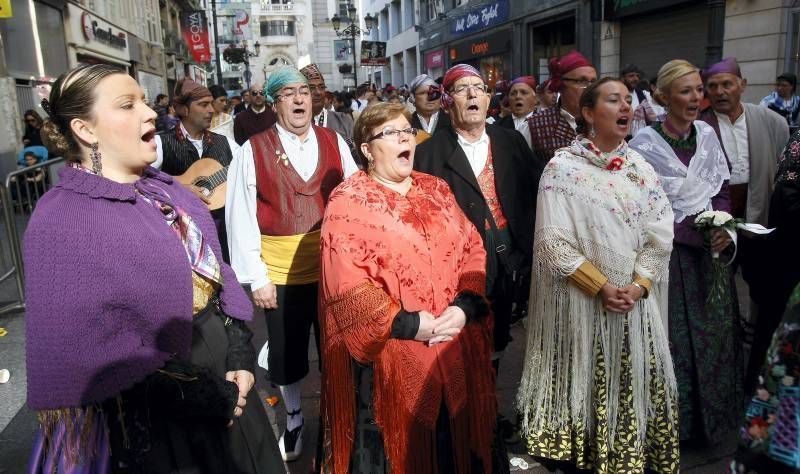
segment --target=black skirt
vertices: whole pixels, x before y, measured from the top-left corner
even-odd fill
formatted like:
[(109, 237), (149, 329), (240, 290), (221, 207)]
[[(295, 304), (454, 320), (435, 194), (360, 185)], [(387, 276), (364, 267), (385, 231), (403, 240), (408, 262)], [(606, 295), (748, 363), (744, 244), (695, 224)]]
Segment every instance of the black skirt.
[[(160, 413), (157, 405), (161, 403), (157, 395), (142, 389), (139, 385), (106, 402), (104, 408), (108, 414), (112, 462), (115, 472), (138, 473), (280, 473), (285, 471), (269, 419), (254, 387), (248, 394), (243, 414), (229, 427), (225, 426), (225, 419), (201, 416), (172, 416), (168, 413)], [(225, 376), (229, 345), (223, 316), (215, 305), (211, 304), (194, 318), (190, 364), (208, 371), (218, 384)], [(191, 385), (186, 383), (186, 390), (192, 390)]]

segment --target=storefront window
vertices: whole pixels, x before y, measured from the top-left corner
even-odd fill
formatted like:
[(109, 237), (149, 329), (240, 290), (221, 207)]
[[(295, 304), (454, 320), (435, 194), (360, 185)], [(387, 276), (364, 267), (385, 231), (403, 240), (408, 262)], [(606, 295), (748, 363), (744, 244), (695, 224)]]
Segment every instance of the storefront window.
[(786, 69), (797, 75), (800, 71), (800, 10), (791, 11), (790, 17), (789, 34), (789, 42)]
[(535, 73), (540, 82), (550, 78), (547, 66), (549, 59), (553, 57), (559, 57), (576, 48), (575, 16), (553, 22), (531, 27), (529, 35), (530, 40), (531, 62), (526, 69)]
[(480, 61), (479, 68), (488, 86), (493, 90), (497, 81), (510, 79), (510, 74), (506, 67), (510, 68), (510, 60), (504, 61), (504, 56), (493, 56), (482, 58)]

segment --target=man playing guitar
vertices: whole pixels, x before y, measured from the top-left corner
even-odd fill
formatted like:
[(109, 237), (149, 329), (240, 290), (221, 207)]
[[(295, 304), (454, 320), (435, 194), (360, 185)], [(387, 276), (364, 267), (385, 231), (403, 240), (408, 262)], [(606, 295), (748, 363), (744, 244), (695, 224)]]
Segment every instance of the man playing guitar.
[[(173, 129), (156, 135), (157, 159), (153, 166), (168, 174), (175, 176), (193, 174), (187, 171), (202, 158), (210, 158), (218, 162), (223, 167), (227, 167), (232, 159), (232, 146), (226, 137), (209, 130), (213, 114), (212, 95), (209, 89), (189, 79), (185, 78), (177, 83), (174, 93), (173, 105), (180, 122)], [(225, 206), (210, 211), (215, 222), (222, 249), (225, 262), (230, 263), (225, 222)], [(213, 188), (191, 185), (190, 188), (208, 204), (210, 193), (215, 192)], [(222, 188), (221, 195), (226, 192)], [(178, 181), (185, 182), (184, 178)]]

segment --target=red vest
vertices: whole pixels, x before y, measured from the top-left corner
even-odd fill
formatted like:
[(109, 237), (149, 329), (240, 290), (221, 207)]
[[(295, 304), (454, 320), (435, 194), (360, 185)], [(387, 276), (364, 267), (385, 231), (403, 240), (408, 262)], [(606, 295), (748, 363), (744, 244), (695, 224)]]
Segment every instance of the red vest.
[(261, 235), (280, 236), (303, 234), (320, 229), (325, 207), (331, 192), (343, 179), (343, 172), (336, 133), (331, 130), (312, 125), (312, 131), (316, 134), (319, 150), (319, 162), (316, 170), (307, 182), (302, 179), (288, 160), (284, 160), (280, 157), (285, 153), (276, 126), (250, 137), (256, 173), (257, 207), (256, 212)]
[[(507, 220), (504, 214), (497, 194), (493, 164), (493, 158), (490, 144), (486, 163), (482, 171), (477, 177), (478, 184), (486, 202), (489, 210), (495, 222), (497, 229), (505, 229), (508, 224)], [(487, 218), (486, 225), (486, 229), (492, 229), (491, 225)]]

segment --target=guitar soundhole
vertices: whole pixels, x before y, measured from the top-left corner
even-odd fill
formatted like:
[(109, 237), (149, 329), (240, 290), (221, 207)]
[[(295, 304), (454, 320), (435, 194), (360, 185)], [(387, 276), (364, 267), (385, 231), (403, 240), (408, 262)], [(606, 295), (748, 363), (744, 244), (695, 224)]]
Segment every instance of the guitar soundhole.
[(209, 193), (212, 191), (213, 187), (207, 180), (203, 179), (197, 179), (193, 184), (198, 187), (200, 187), (206, 189)]

